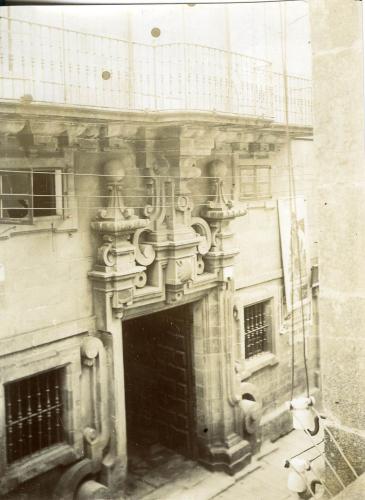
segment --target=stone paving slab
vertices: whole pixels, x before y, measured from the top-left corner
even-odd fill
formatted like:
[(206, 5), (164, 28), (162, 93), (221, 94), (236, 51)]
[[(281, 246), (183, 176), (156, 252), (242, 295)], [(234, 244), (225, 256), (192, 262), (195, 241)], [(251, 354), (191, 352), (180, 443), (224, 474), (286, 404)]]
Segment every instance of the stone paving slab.
[[(215, 500), (299, 500), (298, 495), (289, 491), (287, 485), (288, 471), (284, 467), (285, 460), (290, 458), (294, 455), (310, 447), (312, 443), (305, 434), (300, 431), (292, 431), (291, 433), (275, 442), (272, 448), (272, 453), (266, 454), (264, 449), (264, 453), (259, 462), (262, 467), (258, 470), (254, 471), (248, 476), (237, 482), (230, 488), (214, 497)], [(312, 458), (319, 453), (317, 449), (307, 451), (303, 456), (306, 458)], [(316, 437), (316, 443), (322, 439), (320, 435)], [(319, 469), (321, 465), (319, 462)]]
[[(287, 483), (288, 471), (284, 467), (285, 460), (306, 449), (312, 444), (304, 433), (300, 431), (294, 431), (274, 443), (266, 443), (258, 454), (247, 467), (234, 476), (230, 476), (220, 472), (211, 472), (194, 462), (174, 453), (167, 453), (165, 462), (162, 458), (164, 454), (163, 450), (157, 450), (155, 455), (159, 457), (154, 466), (148, 458), (136, 462), (133, 467), (134, 481), (137, 487), (132, 491), (130, 486), (129, 495), (121, 496), (120, 499), (135, 500), (209, 500), (213, 499), (220, 500), (298, 500), (298, 495), (287, 490)], [(313, 458), (319, 450), (311, 450), (306, 454), (306, 458)], [(316, 436), (316, 442), (320, 441), (322, 437)]]

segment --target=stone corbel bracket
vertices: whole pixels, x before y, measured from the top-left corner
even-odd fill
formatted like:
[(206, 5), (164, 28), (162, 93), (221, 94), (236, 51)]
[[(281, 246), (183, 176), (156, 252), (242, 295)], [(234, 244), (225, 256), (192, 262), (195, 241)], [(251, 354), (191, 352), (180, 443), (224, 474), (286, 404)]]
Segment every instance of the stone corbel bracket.
[(203, 274), (205, 265), (203, 257), (208, 253), (212, 245), (212, 234), (211, 229), (207, 221), (200, 217), (193, 217), (191, 220), (191, 226), (196, 233), (199, 240), (200, 240), (197, 247), (198, 254), (197, 257), (197, 275)]

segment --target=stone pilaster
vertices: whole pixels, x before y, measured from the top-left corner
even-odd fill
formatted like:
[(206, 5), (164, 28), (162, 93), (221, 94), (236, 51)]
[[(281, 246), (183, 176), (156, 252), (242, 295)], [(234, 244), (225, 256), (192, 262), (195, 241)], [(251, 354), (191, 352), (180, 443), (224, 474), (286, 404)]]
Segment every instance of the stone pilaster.
[(209, 200), (201, 212), (202, 216), (209, 223), (212, 233), (212, 246), (204, 258), (207, 269), (217, 275), (218, 287), (206, 297), (200, 307), (200, 320), (205, 324), (196, 326), (202, 333), (202, 346), (207, 366), (203, 372), (198, 374), (202, 379), (204, 406), (207, 412), (204, 418), (207, 423), (203, 431), (198, 430), (203, 462), (210, 468), (233, 474), (250, 461), (251, 447), (248, 442), (242, 439), (240, 432), (242, 424), (237, 406), (240, 399), (239, 389), (236, 385), (234, 363), (236, 358), (235, 347), (237, 341), (234, 337), (236, 329), (234, 325), (233, 306), (234, 287), (233, 282), (233, 260), (238, 251), (232, 247), (233, 236), (228, 223), (234, 218), (245, 214), (245, 210), (237, 210), (233, 208), (233, 203), (225, 198), (223, 191), (223, 179), (227, 170), (225, 164), (220, 160), (213, 160), (208, 166), (208, 172), (212, 179), (212, 188), (213, 200)]
[(231, 282), (222, 282), (220, 286), (213, 290), (201, 301), (195, 306), (194, 318), (195, 371), (197, 390), (198, 425), (197, 430), (199, 453), (199, 458), (208, 468), (234, 474), (250, 462), (251, 458), (251, 447), (247, 441), (242, 439), (240, 432), (242, 424), (238, 410), (239, 394), (235, 382), (233, 361), (234, 357), (234, 347), (232, 321), (232, 307), (233, 287)]

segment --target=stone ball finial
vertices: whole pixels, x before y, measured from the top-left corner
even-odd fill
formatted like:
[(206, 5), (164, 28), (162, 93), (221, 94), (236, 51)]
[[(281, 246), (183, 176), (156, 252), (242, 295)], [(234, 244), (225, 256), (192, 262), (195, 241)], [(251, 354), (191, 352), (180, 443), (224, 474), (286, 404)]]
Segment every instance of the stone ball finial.
[(221, 160), (217, 159), (212, 161), (208, 164), (208, 171), (210, 176), (217, 178), (222, 178), (226, 175), (227, 171), (227, 167), (225, 163)]
[(121, 182), (125, 176), (125, 169), (123, 166), (123, 162), (117, 159), (112, 159), (114, 160), (110, 160), (105, 163), (103, 169), (104, 169), (104, 173), (107, 177), (106, 176), (106, 180), (109, 184), (109, 182)]

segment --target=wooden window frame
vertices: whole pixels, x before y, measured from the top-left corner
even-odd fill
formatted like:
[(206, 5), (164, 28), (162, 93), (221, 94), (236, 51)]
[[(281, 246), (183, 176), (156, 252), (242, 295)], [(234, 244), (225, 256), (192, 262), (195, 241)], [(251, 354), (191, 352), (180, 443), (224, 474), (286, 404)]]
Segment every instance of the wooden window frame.
[[(58, 168), (36, 167), (31, 168), (24, 168), (15, 170), (15, 173), (25, 174), (29, 172), (30, 180), (29, 185), (30, 189), (29, 194), (20, 193), (23, 197), (29, 199), (28, 210), (28, 214), (25, 218), (17, 217), (10, 217), (4, 216), (3, 211), (7, 211), (3, 206), (3, 198), (10, 195), (7, 193), (4, 194), (2, 188), (3, 180), (3, 176), (0, 174), (0, 224), (34, 224), (36, 219), (43, 219), (46, 217), (59, 218), (65, 216), (64, 211), (64, 205), (63, 200), (65, 195), (65, 191), (62, 176), (62, 169)], [(54, 186), (55, 184), (54, 194), (49, 195), (50, 197), (54, 196), (55, 200), (54, 214), (48, 214), (44, 216), (33, 214), (37, 207), (34, 207), (34, 198), (38, 195), (34, 193), (34, 174), (41, 173), (44, 172), (50, 173), (49, 175), (54, 174)], [(11, 174), (11, 170), (7, 171)]]
[(63, 232), (73, 232), (78, 230), (78, 215), (77, 204), (75, 196), (75, 179), (73, 165), (73, 158), (70, 162), (66, 162), (64, 158), (55, 157), (53, 158), (30, 158), (24, 159), (4, 158), (0, 159), (0, 173), (5, 171), (10, 173), (19, 171), (32, 172), (55, 171), (55, 181), (56, 213), (53, 215), (39, 216), (35, 216), (32, 212), (26, 221), (22, 218), (0, 217), (0, 240), (21, 234), (44, 231)]
[[(272, 197), (271, 165), (264, 164), (266, 165), (252, 163), (254, 164), (240, 165), (238, 166), (239, 172), (239, 199), (242, 201), (252, 200), (271, 199)], [(244, 181), (242, 177), (244, 172), (251, 170), (253, 173), (253, 180), (252, 182), (253, 190), (251, 194), (247, 194), (243, 193)], [(258, 170), (266, 170), (268, 173), (268, 182), (260, 182), (258, 179)], [(267, 192), (260, 194), (259, 189), (260, 184), (268, 184)]]

